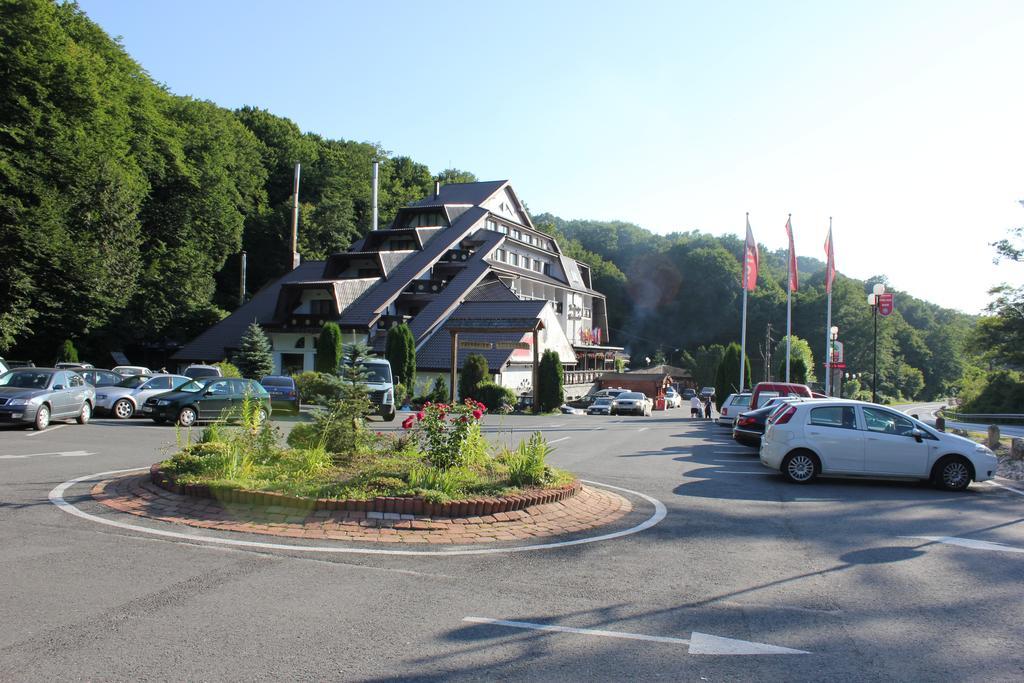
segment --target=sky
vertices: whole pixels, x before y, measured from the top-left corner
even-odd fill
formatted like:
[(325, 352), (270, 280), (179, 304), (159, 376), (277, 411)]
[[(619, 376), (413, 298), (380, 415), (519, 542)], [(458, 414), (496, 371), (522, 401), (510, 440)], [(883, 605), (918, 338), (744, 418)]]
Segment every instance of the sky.
[(743, 236), (747, 211), (756, 239), (769, 250), (786, 247), (786, 216), (791, 213), (797, 254), (824, 259), (823, 242), (832, 216), (837, 269), (854, 278), (885, 274), (892, 286), (943, 306), (977, 314), (989, 302), (992, 285), (1024, 283), (1024, 264), (993, 264), (993, 243), (1024, 222), (1024, 81), (1024, 2), (956, 2), (634, 2), (518, 0), (514, 3), (314, 0), (287, 2), (260, 0), (79, 0), (80, 7), (170, 91), (233, 108), (251, 104), (294, 120), (302, 130), (333, 138), (380, 143), (388, 151), (428, 165), (434, 173), (450, 166), (472, 172), (482, 180), (509, 179), (532, 213), (549, 212), (567, 219), (625, 220), (659, 233), (694, 230)]

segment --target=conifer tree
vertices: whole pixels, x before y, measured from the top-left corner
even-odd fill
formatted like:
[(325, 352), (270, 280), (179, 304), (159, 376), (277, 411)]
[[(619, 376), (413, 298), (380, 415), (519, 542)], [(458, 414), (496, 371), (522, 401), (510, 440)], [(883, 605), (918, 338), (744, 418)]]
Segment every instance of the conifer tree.
[(243, 378), (258, 380), (265, 376), (273, 374), (274, 368), (271, 344), (261, 326), (254, 320), (247, 329), (241, 340), (239, 350), (234, 357), (235, 363)]

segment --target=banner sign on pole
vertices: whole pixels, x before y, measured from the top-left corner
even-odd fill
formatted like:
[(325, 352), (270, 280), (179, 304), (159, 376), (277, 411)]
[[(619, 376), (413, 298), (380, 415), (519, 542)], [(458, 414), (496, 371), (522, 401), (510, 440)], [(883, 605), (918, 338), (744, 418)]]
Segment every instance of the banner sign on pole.
[(884, 293), (878, 296), (878, 313), (883, 316), (889, 316), (894, 310), (893, 293)]

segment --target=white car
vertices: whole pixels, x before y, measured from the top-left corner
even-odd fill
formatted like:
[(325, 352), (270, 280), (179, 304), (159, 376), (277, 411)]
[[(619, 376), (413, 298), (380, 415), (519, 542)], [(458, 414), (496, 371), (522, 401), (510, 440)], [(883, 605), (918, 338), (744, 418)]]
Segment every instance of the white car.
[(809, 483), (819, 475), (861, 476), (924, 479), (948, 490), (965, 490), (972, 481), (979, 482), (991, 479), (996, 475), (997, 459), (990, 449), (965, 438), (935, 430), (915, 419), (880, 405), (851, 400), (826, 399), (793, 403), (773, 413), (761, 442), (760, 459), (764, 466), (780, 471), (791, 483)]
[(112, 368), (112, 371), (122, 375), (122, 376), (145, 375), (152, 375), (153, 373), (150, 369), (143, 366), (139, 366), (119, 365)]
[(117, 385), (98, 388), (96, 392), (96, 409), (103, 412), (108, 412), (114, 417), (121, 419), (132, 418), (149, 397), (171, 391), (190, 381), (188, 377), (177, 375), (162, 374), (153, 376), (145, 375), (134, 375), (126, 377)]
[(614, 415), (631, 414), (645, 416), (651, 416), (653, 409), (653, 401), (641, 392), (627, 392), (619, 393), (612, 402), (611, 413)]
[(671, 388), (666, 390), (665, 397), (666, 409), (679, 408), (682, 406), (682, 398), (678, 392)]
[(737, 415), (750, 409), (751, 393), (731, 393), (723, 403), (719, 412), (719, 416), (716, 421), (718, 425), (727, 426), (732, 426)]

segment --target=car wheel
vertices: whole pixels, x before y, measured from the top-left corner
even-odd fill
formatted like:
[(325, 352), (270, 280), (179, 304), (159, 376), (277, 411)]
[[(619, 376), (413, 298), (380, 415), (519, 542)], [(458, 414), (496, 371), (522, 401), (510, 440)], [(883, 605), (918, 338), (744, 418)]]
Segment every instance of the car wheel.
[(937, 463), (933, 476), (935, 483), (943, 489), (951, 491), (961, 491), (966, 489), (973, 478), (971, 464), (965, 459), (958, 456), (950, 456)]
[(131, 418), (134, 414), (135, 410), (134, 406), (130, 400), (123, 398), (116, 401), (111, 410), (113, 416), (119, 419), (126, 419)]
[(785, 457), (781, 464), (781, 471), (788, 481), (799, 484), (805, 484), (814, 480), (818, 474), (819, 466), (816, 457), (811, 453), (807, 451), (795, 451)]
[(88, 423), (92, 415), (92, 407), (88, 402), (84, 402), (82, 408), (77, 418), (78, 424), (83, 425)]
[(397, 413), (394, 409), (390, 412), (382, 416), (383, 420), (387, 422), (391, 422), (395, 420)]
[(261, 424), (267, 420), (269, 416), (267, 411), (265, 408), (261, 408), (257, 411), (256, 418), (256, 422), (258, 425)]
[(33, 425), (35, 430), (40, 431), (46, 429), (50, 422), (50, 410), (48, 405), (44, 404), (38, 408)]
[(189, 406), (182, 409), (179, 414), (177, 422), (180, 425), (184, 427), (191, 427), (197, 422), (197, 413), (195, 409)]

